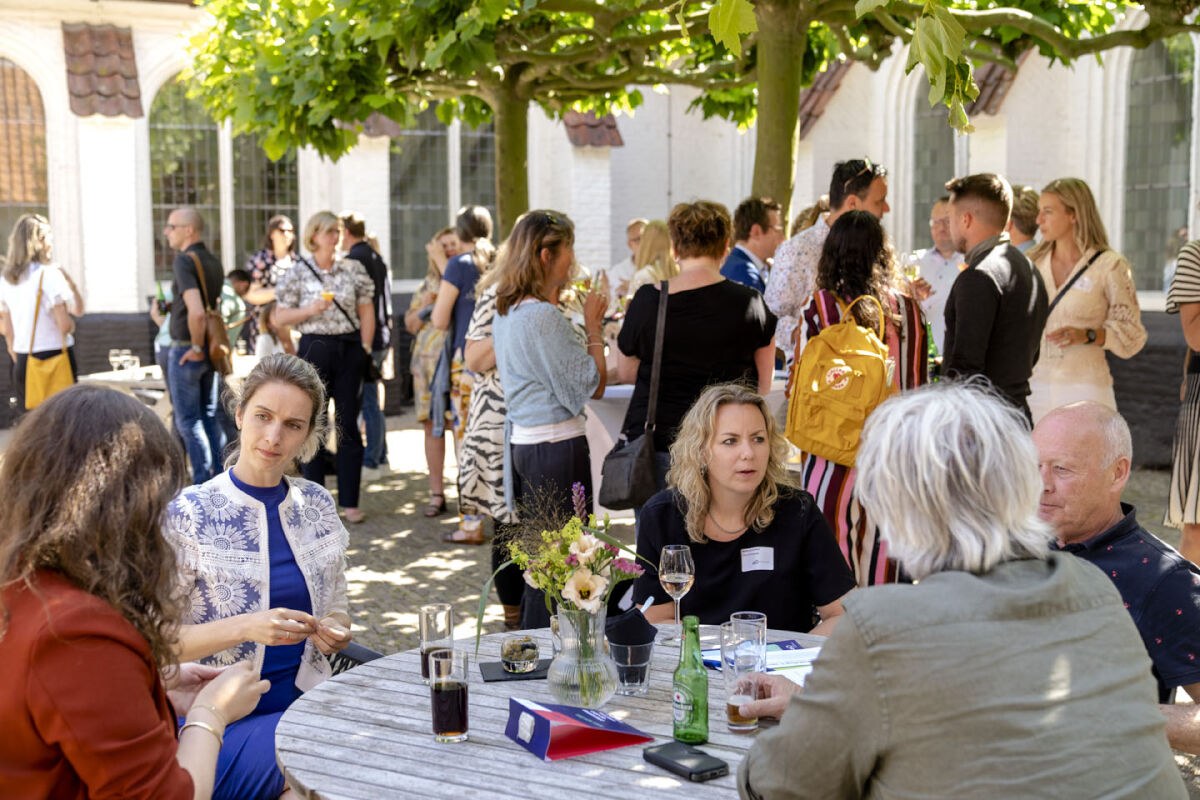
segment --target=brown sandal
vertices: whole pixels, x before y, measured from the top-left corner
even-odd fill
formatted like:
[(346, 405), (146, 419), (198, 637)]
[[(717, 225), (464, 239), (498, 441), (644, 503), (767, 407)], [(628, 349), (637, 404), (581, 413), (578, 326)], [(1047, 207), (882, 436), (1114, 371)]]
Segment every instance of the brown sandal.
[(439, 516), (447, 511), (447, 505), (444, 493), (431, 493), (430, 500), (423, 511), (424, 516), (428, 518), (433, 518)]
[(454, 530), (443, 533), (442, 538), (443, 542), (450, 543), (468, 545), (483, 545), (486, 541), (482, 526), (473, 530), (466, 530), (461, 527)]

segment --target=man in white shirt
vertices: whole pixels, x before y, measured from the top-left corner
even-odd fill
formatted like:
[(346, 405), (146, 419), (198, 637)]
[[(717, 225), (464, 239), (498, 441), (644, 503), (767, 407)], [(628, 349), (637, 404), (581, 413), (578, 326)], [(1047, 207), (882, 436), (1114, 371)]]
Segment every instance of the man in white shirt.
[(634, 260), (639, 247), (643, 230), (648, 220), (641, 218), (636, 218), (629, 221), (626, 228), (627, 238), (627, 245), (630, 252), (629, 256), (605, 270), (600, 270), (607, 274), (611, 293), (610, 301), (614, 301), (628, 292), (630, 282), (636, 271)]
[(951, 288), (961, 269), (964, 261), (963, 254), (956, 251), (950, 232), (950, 210), (948, 197), (942, 196), (934, 205), (930, 213), (930, 233), (933, 244), (930, 248), (913, 252), (909, 257), (917, 259), (920, 280), (927, 285), (920, 288), (929, 292), (920, 303), (931, 329), (939, 354), (944, 350), (945, 325), (944, 314), (946, 302)]
[(830, 212), (810, 227), (778, 246), (764, 298), (769, 308), (777, 315), (776, 344), (785, 354), (789, 364), (794, 356), (795, 332), (802, 314), (815, 288), (818, 262), (831, 226), (841, 214), (854, 209), (866, 210), (881, 219), (890, 208), (886, 200), (888, 188), (886, 168), (863, 157), (837, 163), (831, 181), (829, 195)]

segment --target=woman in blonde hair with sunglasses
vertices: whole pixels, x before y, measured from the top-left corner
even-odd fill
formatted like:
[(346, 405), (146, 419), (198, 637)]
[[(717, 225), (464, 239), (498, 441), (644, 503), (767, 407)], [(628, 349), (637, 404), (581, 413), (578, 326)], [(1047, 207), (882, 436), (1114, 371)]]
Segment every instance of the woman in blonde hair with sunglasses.
[(1031, 392), (1028, 401), (1034, 423), (1052, 409), (1076, 401), (1091, 400), (1115, 409), (1116, 404), (1105, 350), (1128, 360), (1142, 349), (1147, 339), (1128, 260), (1109, 247), (1106, 231), (1089, 186), (1079, 178), (1063, 178), (1051, 182), (1041, 191), (1037, 221), (1043, 240), (1028, 252), (1046, 287), (1052, 305), (1044, 329), (1039, 358), (1030, 379)]
[[(720, 624), (736, 611), (765, 612), (770, 628), (808, 632), (818, 614), (822, 623), (813, 632), (827, 633), (833, 620), (842, 613), (841, 598), (854, 587), (854, 580), (825, 519), (811, 495), (796, 487), (785, 465), (787, 446), (762, 396), (742, 384), (724, 383), (706, 388), (685, 416), (671, 449), (670, 488), (656, 494), (641, 508), (636, 551), (650, 565), (657, 565), (663, 547), (674, 544), (690, 545), (695, 565), (695, 584), (681, 600), (681, 614), (695, 614), (703, 624)], [(650, 568), (634, 583), (634, 602), (640, 604), (652, 596), (663, 597), (655, 569)], [(647, 609), (646, 618), (655, 623), (674, 619), (674, 604), (668, 599)]]
[[(523, 516), (530, 504), (547, 504), (552, 507), (535, 511), (571, 513), (573, 483), (583, 484), (588, 508), (592, 499), (591, 467), (583, 411), (586, 400), (603, 396), (607, 368), (601, 331), (608, 300), (608, 284), (603, 272), (583, 300), (585, 340), (581, 339), (558, 307), (560, 295), (574, 271), (574, 227), (570, 219), (558, 211), (534, 210), (520, 217), (499, 256), (493, 333), (496, 364), (506, 400), (504, 478), (507, 505)], [(522, 628), (543, 627), (550, 622), (544, 604), (527, 590), (522, 603)]]

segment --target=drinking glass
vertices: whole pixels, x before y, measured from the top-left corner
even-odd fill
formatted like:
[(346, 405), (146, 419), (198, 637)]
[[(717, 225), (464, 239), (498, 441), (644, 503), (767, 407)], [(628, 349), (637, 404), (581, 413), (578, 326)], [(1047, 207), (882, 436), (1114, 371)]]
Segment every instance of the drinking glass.
[(621, 645), (609, 642), (610, 653), (617, 665), (618, 683), (617, 694), (629, 696), (645, 696), (649, 690), (648, 677), (654, 644), (652, 640), (650, 643), (631, 645)]
[(734, 621), (722, 623), (720, 630), (720, 640), (722, 668), (726, 697), (726, 716), (728, 729), (735, 732), (748, 732), (758, 728), (758, 717), (743, 717), (739, 710), (740, 706), (755, 699), (756, 693), (753, 675), (762, 671), (764, 665), (759, 645), (753, 628), (742, 628)]
[(121, 361), (121, 351), (118, 349), (110, 349), (108, 352), (108, 359), (111, 368), (114, 372), (119, 369)]
[(448, 603), (436, 603), (420, 607), (418, 621), (420, 640), (420, 652), (422, 677), (428, 684), (430, 677), (430, 655), (437, 652), (452, 649), (453, 645), (452, 618), (452, 606)]
[(902, 266), (902, 272), (905, 278), (910, 282), (916, 281), (920, 276), (920, 260), (915, 253), (910, 253), (905, 256)]
[(695, 569), (690, 547), (686, 545), (667, 545), (661, 550), (658, 572), (661, 585), (674, 602), (676, 634), (663, 640), (668, 643), (679, 643), (682, 639), (682, 628), (680, 620), (680, 599), (688, 593), (695, 579)]
[(730, 623), (742, 639), (753, 644), (754, 650), (758, 655), (759, 661), (758, 671), (766, 672), (766, 647), (767, 617), (765, 613), (750, 611), (739, 611), (730, 615)]
[(447, 743), (461, 742), (468, 739), (468, 650), (441, 649), (431, 653), (429, 681), (431, 700), (432, 731), (436, 742)]
[(128, 370), (132, 368), (133, 355), (131, 349), (121, 349), (119, 352), (119, 360), (120, 368), (123, 369)]

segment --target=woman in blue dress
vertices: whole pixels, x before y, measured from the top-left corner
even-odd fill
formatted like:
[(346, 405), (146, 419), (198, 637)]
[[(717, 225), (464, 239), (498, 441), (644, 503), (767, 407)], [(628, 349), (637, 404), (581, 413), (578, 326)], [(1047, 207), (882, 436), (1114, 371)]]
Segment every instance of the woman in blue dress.
[(232, 467), (204, 484), (188, 487), (170, 503), (165, 534), (177, 551), (183, 588), (190, 598), (180, 633), (180, 660), (223, 666), (249, 660), (272, 685), (249, 716), (228, 725), (218, 761), (214, 798), (278, 798), (287, 788), (275, 762), (274, 732), (280, 716), (299, 695), (332, 674), (328, 658), (351, 641), (344, 570), (348, 536), (331, 495), (318, 484), (287, 474), (317, 451), (325, 431), (323, 383), (312, 365), (292, 355), (276, 354), (262, 360), (244, 381), (234, 417), (241, 432), (239, 451)]

